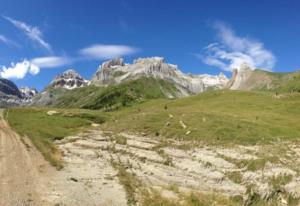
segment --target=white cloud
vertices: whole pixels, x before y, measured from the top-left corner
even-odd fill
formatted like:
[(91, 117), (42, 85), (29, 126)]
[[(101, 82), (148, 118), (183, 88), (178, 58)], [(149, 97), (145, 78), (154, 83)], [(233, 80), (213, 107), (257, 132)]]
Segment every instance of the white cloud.
[(23, 79), (27, 74), (36, 75), (39, 73), (41, 68), (53, 68), (70, 64), (72, 61), (71, 59), (67, 57), (51, 56), (47, 56), (43, 57), (35, 58), (31, 60), (25, 60), (15, 63), (12, 62), (10, 66), (6, 67), (7, 66), (0, 66), (0, 75), (2, 78), (11, 79)]
[(16, 63), (11, 63), (11, 66), (7, 67), (3, 66), (1, 66), (0, 76), (3, 78), (8, 79), (23, 79), (26, 75), (28, 73), (32, 74), (30, 75), (35, 75), (39, 73), (40, 69), (39, 67), (33, 64), (27, 60), (26, 59), (22, 61), (15, 64)]
[(137, 52), (138, 50), (136, 48), (124, 45), (108, 45), (96, 44), (95, 45), (91, 45), (91, 46), (80, 50), (79, 53), (85, 57), (93, 59), (109, 59), (124, 56), (132, 54)]
[(4, 35), (0, 35), (0, 42), (2, 42), (8, 45), (9, 46), (21, 47), (17, 44), (17, 43), (11, 40), (5, 36)]
[(16, 20), (12, 18), (5, 16), (3, 16), (3, 18), (12, 23), (14, 26), (23, 31), (28, 38), (35, 42), (43, 48), (50, 52), (52, 51), (51, 45), (48, 43), (43, 39), (43, 35), (39, 28), (29, 25), (24, 22)]
[(213, 43), (204, 48), (206, 54), (200, 57), (204, 63), (220, 68), (227, 71), (232, 71), (232, 69), (240, 69), (241, 65), (245, 63), (249, 65), (252, 69), (259, 68), (270, 70), (274, 67), (276, 61), (275, 57), (270, 50), (265, 49), (263, 43), (259, 42), (259, 41), (244, 37), (240, 37), (236, 35), (234, 31), (223, 23), (218, 22), (214, 26), (218, 33), (220, 39), (220, 43)]
[(44, 68), (50, 68), (62, 66), (66, 65), (71, 63), (71, 59), (67, 57), (51, 56), (47, 56), (45, 57), (41, 57), (32, 59), (31, 62), (39, 67)]

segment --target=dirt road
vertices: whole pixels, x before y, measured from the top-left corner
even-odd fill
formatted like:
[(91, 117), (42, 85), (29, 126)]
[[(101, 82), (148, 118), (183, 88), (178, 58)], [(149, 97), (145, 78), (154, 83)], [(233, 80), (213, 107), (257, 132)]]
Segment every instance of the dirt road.
[(123, 188), (119, 183), (117, 179), (108, 179), (107, 176), (115, 175), (116, 171), (109, 164), (105, 164), (101, 159), (96, 159), (92, 158), (84, 164), (77, 164), (76, 157), (72, 157), (72, 161), (67, 161), (67, 157), (64, 158), (65, 166), (62, 170), (58, 171), (47, 162), (33, 145), (29, 139), (25, 137), (21, 137), (11, 129), (7, 122), (3, 118), (3, 110), (0, 110), (0, 206), (53, 206), (57, 205), (62, 206), (79, 206), (83, 205), (90, 206), (117, 206), (126, 205), (127, 200), (125, 192)]
[(31, 143), (26, 138), (22, 138), (12, 130), (3, 118), (3, 110), (0, 110), (0, 206), (21, 206), (48, 205), (42, 201), (39, 191), (43, 191), (43, 177), (45, 174), (46, 170), (51, 169), (49, 165)]

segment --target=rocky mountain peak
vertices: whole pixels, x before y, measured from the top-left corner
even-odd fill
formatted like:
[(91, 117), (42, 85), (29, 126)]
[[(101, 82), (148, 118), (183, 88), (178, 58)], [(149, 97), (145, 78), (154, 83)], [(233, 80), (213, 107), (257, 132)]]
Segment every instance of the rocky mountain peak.
[(248, 80), (252, 75), (254, 71), (247, 63), (243, 63), (242, 65), (241, 63), (240, 69), (234, 69), (232, 73), (232, 77), (230, 81), (229, 80), (229, 85), (228, 85), (230, 89), (235, 90), (241, 89)]
[(209, 87), (213, 87), (222, 88), (228, 81), (227, 77), (223, 74), (219, 76), (205, 75), (190, 75), (182, 73), (179, 69), (177, 65), (167, 63), (163, 57), (151, 57), (147, 58), (139, 58), (134, 60), (132, 64), (124, 64), (123, 59), (116, 59), (104, 62), (95, 74), (92, 79), (92, 83), (97, 85), (101, 85), (118, 84), (124, 81), (135, 79), (142, 77), (149, 77), (168, 81), (172, 83), (181, 91), (183, 96), (185, 96), (191, 93), (198, 93), (203, 91)]
[(38, 94), (38, 91), (34, 88), (24, 87), (22, 87), (19, 89), (23, 99), (29, 100), (31, 99)]
[(81, 77), (76, 71), (72, 69), (69, 69), (67, 70), (61, 74), (60, 74), (55, 78), (62, 78), (60, 77), (69, 78), (81, 78)]
[(165, 60), (165, 58), (161, 57), (150, 57), (146, 58), (139, 58), (134, 60), (133, 63), (134, 64), (159, 64), (166, 63)]
[(125, 65), (124, 62), (123, 58), (117, 58), (107, 61), (103, 62), (101, 66), (101, 68), (112, 68), (118, 66), (123, 66)]
[(57, 75), (53, 81), (49, 84), (48, 88), (59, 88), (72, 89), (80, 87), (87, 86), (89, 82), (82, 77), (76, 71), (72, 69), (68, 69), (70, 70), (67, 70), (61, 74)]
[(242, 63), (240, 67), (240, 71), (245, 71), (252, 70), (250, 71), (254, 70), (250, 67), (250, 65), (245, 62), (243, 63)]

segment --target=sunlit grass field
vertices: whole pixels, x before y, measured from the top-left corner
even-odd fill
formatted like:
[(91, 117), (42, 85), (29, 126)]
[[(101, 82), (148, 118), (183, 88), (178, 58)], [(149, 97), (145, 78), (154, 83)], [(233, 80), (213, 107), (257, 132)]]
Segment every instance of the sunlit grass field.
[[(285, 94), (277, 96), (273, 93), (265, 92), (253, 92), (231, 91), (222, 90), (220, 91), (211, 91), (190, 97), (173, 100), (161, 99), (151, 100), (143, 103), (139, 103), (110, 112), (105, 112), (101, 110), (26, 108), (19, 108), (9, 109), (7, 117), (9, 123), (19, 134), (28, 136), (45, 157), (49, 161), (54, 165), (59, 166), (59, 152), (53, 143), (54, 139), (61, 139), (66, 136), (74, 134), (89, 128), (92, 123), (101, 123), (100, 128), (118, 133), (124, 131), (138, 133), (159, 138), (168, 138), (199, 142), (206, 144), (256, 144), (280, 141), (296, 141), (300, 139), (300, 94)], [(47, 114), (49, 110), (54, 110), (59, 113), (52, 115)]]

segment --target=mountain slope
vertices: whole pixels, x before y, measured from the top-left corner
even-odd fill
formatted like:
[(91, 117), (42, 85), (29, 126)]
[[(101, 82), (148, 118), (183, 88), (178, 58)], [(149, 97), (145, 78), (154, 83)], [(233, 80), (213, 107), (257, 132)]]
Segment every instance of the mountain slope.
[(74, 89), (79, 87), (83, 87), (88, 85), (88, 81), (86, 80), (82, 77), (75, 71), (71, 69), (69, 69), (61, 74), (57, 75), (53, 81), (48, 85), (48, 89), (49, 87), (53, 88), (57, 88)]
[(11, 81), (6, 79), (0, 78), (0, 108), (7, 107), (16, 106), (20, 104), (21, 100), (21, 94), (17, 86)]
[(42, 92), (33, 97), (32, 101), (27, 104), (29, 106), (41, 106), (39, 107), (51, 106), (56, 102), (58, 98), (64, 95), (68, 90), (64, 88), (53, 88), (49, 87)]
[(218, 76), (206, 75), (198, 75), (184, 74), (174, 65), (166, 63), (164, 59), (160, 57), (153, 57), (151, 58), (142, 58), (135, 60), (133, 64), (125, 64), (121, 58), (114, 59), (103, 63), (93, 77), (91, 81), (92, 86), (88, 86), (89, 82), (83, 79), (79, 74), (72, 70), (69, 70), (57, 76), (46, 88), (43, 92), (33, 99), (32, 106), (48, 106), (98, 109), (102, 108), (111, 109), (137, 102), (155, 98), (176, 98), (186, 96), (204, 91), (210, 88), (223, 88), (229, 80), (222, 73)]
[(125, 64), (121, 58), (111, 60), (103, 63), (99, 68), (92, 80), (92, 84), (99, 85), (107, 85), (118, 84), (125, 81), (136, 79), (143, 77), (151, 77), (156, 79), (160, 79), (168, 81), (174, 84), (177, 88), (181, 92), (182, 96), (187, 96), (191, 94), (199, 93), (204, 91), (211, 87), (222, 88), (226, 85), (228, 79), (222, 73), (218, 76), (206, 75), (191, 75), (185, 74), (179, 70), (177, 66), (172, 64), (166, 63), (164, 58), (160, 57), (153, 57), (149, 58), (141, 58), (134, 60), (133, 64)]
[(127, 81), (117, 85), (113, 85), (106, 87), (101, 87), (92, 85), (87, 87), (80, 88), (69, 91), (67, 91), (64, 95), (59, 97), (52, 105), (54, 107), (71, 108), (101, 109), (104, 108), (107, 110), (111, 110), (119, 108), (119, 107), (129, 105), (136, 102), (140, 102), (148, 99), (163, 98), (174, 98), (181, 94), (176, 87), (171, 83), (167, 81), (154, 79), (155, 78), (147, 78), (143, 77), (138, 79), (134, 80)]
[(258, 69), (253, 70), (246, 66), (246, 65), (239, 70), (234, 70), (233, 72), (232, 79), (228, 82), (228, 87), (233, 90), (244, 90), (248, 91), (253, 90), (266, 91), (289, 92), (295, 92), (300, 91), (300, 71), (293, 72), (289, 73), (271, 72)]
[[(242, 91), (221, 90), (219, 91), (209, 91), (189, 97), (173, 100), (162, 99), (154, 100), (130, 107), (111, 113), (112, 117), (106, 124), (105, 130), (120, 131), (126, 127), (126, 130), (134, 133), (138, 132), (142, 133), (146, 133), (151, 136), (159, 135), (162, 137), (176, 138), (186, 140), (192, 140), (203, 141), (206, 143), (232, 143), (255, 144), (259, 142), (276, 141), (279, 139), (285, 140), (298, 139), (300, 134), (300, 112), (299, 108), (300, 98), (300, 94), (286, 94), (277, 99), (274, 94), (268, 92)], [(112, 121), (118, 119), (118, 125)]]

